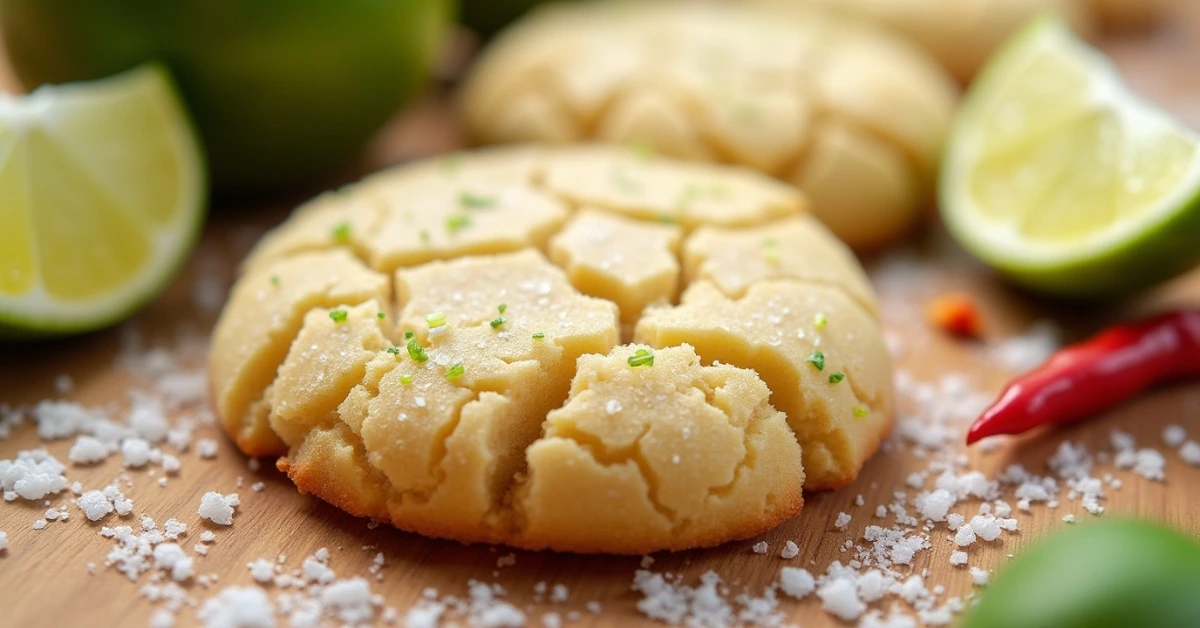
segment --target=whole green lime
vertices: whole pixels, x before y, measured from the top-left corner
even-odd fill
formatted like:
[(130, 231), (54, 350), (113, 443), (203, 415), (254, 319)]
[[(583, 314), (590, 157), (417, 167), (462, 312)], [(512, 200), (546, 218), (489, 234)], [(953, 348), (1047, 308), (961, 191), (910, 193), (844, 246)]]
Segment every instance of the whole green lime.
[(164, 63), (174, 75), (205, 144), (212, 179), (219, 192), (261, 194), (317, 176), (346, 163), (396, 110), (412, 99), (428, 75), (455, 8), (450, 0), (0, 0), (0, 26), (7, 53), (18, 77), (26, 87), (104, 77), (150, 60)]
[(1136, 520), (1116, 519), (1092, 522), (1058, 532), (1019, 554), (1009, 565), (1003, 567), (962, 624), (963, 628), (1176, 628), (1200, 626), (1200, 543), (1194, 538), (1157, 524)]
[(461, 0), (461, 19), (462, 23), (483, 37), (489, 37), (537, 5), (544, 4), (548, 0)]

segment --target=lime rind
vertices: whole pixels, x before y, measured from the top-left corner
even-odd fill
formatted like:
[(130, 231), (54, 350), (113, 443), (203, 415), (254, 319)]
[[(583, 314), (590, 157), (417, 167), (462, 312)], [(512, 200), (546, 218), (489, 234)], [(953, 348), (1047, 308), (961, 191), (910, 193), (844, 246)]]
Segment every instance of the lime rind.
[[(37, 116), (52, 116), (55, 100), (72, 99), (83, 103), (97, 95), (144, 92), (140, 97), (154, 99), (167, 122), (164, 128), (170, 132), (169, 141), (180, 169), (178, 203), (169, 223), (152, 228), (152, 256), (136, 273), (114, 289), (89, 299), (69, 300), (56, 299), (39, 284), (23, 294), (0, 294), (0, 339), (29, 339), (85, 332), (107, 327), (127, 318), (161, 293), (182, 268), (201, 235), (207, 201), (207, 177), (200, 140), (174, 84), (166, 70), (156, 64), (147, 64), (112, 77), (96, 81), (40, 88), (25, 98), (25, 104), (0, 106), (0, 124), (37, 124)], [(122, 181), (121, 185), (137, 185), (136, 181)]]
[[(1115, 67), (1101, 53), (1075, 38), (1062, 23), (1052, 18), (1039, 18), (1013, 37), (989, 63), (968, 94), (954, 123), (943, 161), (939, 189), (943, 217), (949, 230), (972, 253), (1025, 287), (1065, 296), (1107, 296), (1129, 292), (1183, 272), (1200, 262), (1200, 148), (1199, 136), (1124, 86)], [(1192, 155), (1174, 187), (1147, 208), (1112, 221), (1107, 227), (1070, 242), (1031, 239), (1018, 231), (1018, 222), (991, 217), (975, 203), (968, 181), (984, 140), (981, 130), (1006, 91), (1039, 53), (1057, 55), (1087, 77), (1089, 91), (1081, 95), (1078, 113), (1059, 114), (1059, 126), (1098, 112), (1113, 112), (1127, 138), (1145, 141), (1155, 136), (1181, 138), (1192, 146)], [(1053, 125), (1047, 124), (1043, 130), (1053, 133)]]

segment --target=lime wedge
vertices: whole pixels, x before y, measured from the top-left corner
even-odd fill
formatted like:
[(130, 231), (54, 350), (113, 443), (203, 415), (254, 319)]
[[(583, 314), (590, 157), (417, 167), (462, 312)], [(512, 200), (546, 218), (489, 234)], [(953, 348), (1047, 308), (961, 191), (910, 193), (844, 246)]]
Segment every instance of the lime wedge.
[(1197, 134), (1132, 92), (1103, 54), (1074, 37), (1063, 23), (1048, 18), (1036, 20), (1016, 35), (992, 58), (969, 91), (952, 130), (940, 173), (939, 192), (942, 214), (950, 232), (976, 256), (1027, 288), (1064, 297), (1105, 297), (1131, 292), (1185, 271), (1200, 261), (1200, 154)]
[(204, 213), (206, 188), (202, 157), (196, 137), (169, 78), (163, 69), (148, 65), (101, 81), (44, 87), (24, 97), (0, 95), (0, 338), (57, 335), (98, 329), (123, 319), (160, 292), (179, 269), (199, 234)]

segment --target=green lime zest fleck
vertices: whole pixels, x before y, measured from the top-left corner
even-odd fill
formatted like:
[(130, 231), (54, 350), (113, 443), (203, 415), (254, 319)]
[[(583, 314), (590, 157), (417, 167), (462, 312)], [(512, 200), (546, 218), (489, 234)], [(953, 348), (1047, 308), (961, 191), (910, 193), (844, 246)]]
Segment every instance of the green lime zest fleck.
[(811, 364), (819, 371), (824, 369), (825, 365), (825, 355), (820, 351), (815, 351), (805, 360)]
[(351, 225), (349, 221), (344, 221), (334, 226), (331, 231), (331, 234), (334, 241), (340, 243), (348, 243), (351, 232)]
[(627, 363), (632, 367), (649, 366), (653, 366), (654, 360), (654, 355), (650, 350), (642, 348), (637, 350), (634, 354), (628, 358)]
[(688, 183), (680, 191), (675, 201), (674, 205), (677, 210), (683, 210), (693, 203), (701, 195), (701, 190), (698, 185)]
[(457, 214), (447, 218), (446, 227), (447, 225), (447, 231), (454, 234), (464, 229), (470, 225), (470, 217), (465, 214)]
[(452, 153), (443, 157), (439, 163), (444, 174), (452, 175), (459, 169), (461, 162), (461, 155), (458, 153)]
[(498, 310), (499, 314), (503, 314), (506, 310), (507, 309), (507, 305), (505, 304), (501, 304), (498, 306)]
[(635, 142), (629, 146), (630, 154), (636, 159), (643, 162), (647, 161), (654, 157), (656, 153), (654, 146), (649, 142), (644, 140)]
[(430, 232), (426, 229), (421, 229), (419, 232), (419, 238), (423, 243), (428, 244), (431, 240), (431, 236)]
[(330, 311), (329, 314), (330, 319), (336, 323), (342, 323), (346, 321), (348, 317), (348, 313), (346, 310), (336, 309)]
[(780, 251), (778, 241), (772, 238), (768, 238), (763, 241), (765, 259), (770, 263), (777, 266), (780, 262)]
[(271, 284), (276, 287), (280, 286), (281, 281), (279, 276), (277, 275), (271, 275), (270, 280)]
[(428, 360), (428, 356), (424, 348), (421, 347), (414, 338), (407, 343), (407, 352), (412, 359), (418, 362), (424, 362)]
[(507, 321), (502, 317), (498, 317), (490, 321), (490, 326), (495, 329), (501, 326)]
[(414, 338), (415, 334), (411, 331), (406, 331), (404, 336), (406, 340), (410, 340)]
[(541, 332), (537, 332), (532, 335), (532, 338), (536, 340), (541, 340), (545, 338), (545, 334)]
[(859, 418), (865, 418), (869, 416), (869, 412), (868, 408), (862, 405), (856, 405), (853, 409), (853, 413), (854, 417)]
[(394, 355), (399, 355), (401, 350), (397, 347), (390, 347), (386, 349), (387, 353)]
[(425, 319), (429, 328), (432, 329), (446, 325), (446, 316), (444, 312), (437, 311), (439, 312), (433, 312), (426, 315)]
[(377, 318), (380, 319), (384, 319), (386, 318), (386, 314), (384, 312), (380, 311), (381, 312), (377, 312)]
[(838, 371), (833, 373), (829, 377), (829, 381), (831, 384), (835, 384), (839, 383), (844, 380), (845, 376), (843, 372)]
[(459, 193), (458, 201), (461, 206), (468, 209), (484, 209), (492, 207), (497, 203), (497, 198), (490, 196), (479, 195), (464, 191)]
[(828, 322), (827, 316), (823, 312), (819, 312), (814, 315), (814, 324), (817, 329), (823, 329), (827, 326)]
[(399, 378), (402, 385), (410, 385), (413, 380), (413, 375), (403, 375)]
[(450, 367), (446, 373), (446, 377), (448, 380), (452, 380), (456, 379), (464, 374), (465, 368), (463, 364), (459, 362)]
[(663, 213), (657, 216), (657, 223), (665, 225), (671, 225), (676, 224), (677, 221), (675, 219), (672, 215)]

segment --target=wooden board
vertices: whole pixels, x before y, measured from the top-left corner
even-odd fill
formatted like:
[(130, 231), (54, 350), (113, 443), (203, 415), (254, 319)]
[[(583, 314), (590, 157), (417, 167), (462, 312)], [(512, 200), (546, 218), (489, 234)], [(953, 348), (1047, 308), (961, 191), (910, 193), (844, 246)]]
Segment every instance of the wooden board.
[[(183, 545), (189, 549), (203, 530), (216, 530), (218, 539), (207, 556), (197, 560), (197, 572), (218, 575), (220, 585), (250, 582), (245, 563), (286, 553), (289, 568), (322, 546), (332, 550), (331, 566), (342, 576), (365, 575), (377, 550), (387, 559), (374, 590), (402, 612), (416, 602), (426, 586), (461, 596), (469, 579), (501, 583), (512, 602), (529, 611), (534, 625), (543, 611), (581, 611), (581, 626), (630, 626), (648, 622), (634, 609), (639, 596), (630, 590), (637, 557), (587, 557), (515, 551), (516, 565), (497, 569), (497, 559), (509, 550), (429, 540), (383, 526), (376, 528), (297, 492), (269, 463), (251, 473), (244, 458), (210, 426), (195, 436), (216, 438), (221, 446), (215, 460), (201, 461), (193, 450), (183, 455), (183, 471), (163, 489), (143, 470), (129, 473), (135, 509), (160, 521), (176, 516), (191, 527)], [(1059, 321), (1069, 338), (1081, 335), (1108, 321), (1171, 305), (1200, 305), (1200, 273), (1195, 273), (1128, 304), (1091, 309), (1053, 306), (1008, 290), (957, 249), (937, 227), (895, 255), (869, 262), (882, 291), (889, 333), (900, 340), (899, 370), (919, 381), (934, 382), (948, 374), (962, 374), (984, 394), (994, 394), (1007, 378), (987, 347), (1043, 318)], [(203, 340), (217, 314), (196, 294), (226, 288), (236, 262), (262, 230), (284, 218), (286, 207), (218, 207), (190, 266), (169, 292), (121, 328), (80, 338), (23, 345), (0, 345), (0, 402), (19, 406), (52, 396), (55, 376), (69, 374), (76, 386), (69, 398), (87, 405), (124, 405), (136, 383), (118, 359), (122, 343), (139, 334), (147, 346), (167, 346), (182, 363), (202, 366)], [(72, 519), (37, 532), (30, 527), (46, 507), (22, 502), (0, 504), (0, 530), (8, 531), (10, 548), (0, 555), (0, 626), (145, 625), (153, 608), (124, 577), (102, 566), (111, 543), (71, 505)], [(756, 594), (776, 579), (782, 565), (804, 566), (821, 573), (831, 561), (849, 559), (839, 548), (846, 539), (859, 541), (876, 505), (890, 503), (894, 491), (916, 492), (904, 484), (909, 473), (926, 467), (906, 446), (882, 452), (869, 462), (856, 484), (834, 492), (811, 494), (801, 515), (757, 539), (708, 550), (658, 556), (654, 570), (678, 572), (692, 584), (706, 570), (715, 569), (736, 593), (744, 587)], [(1013, 462), (1045, 474), (1045, 460), (1063, 439), (1085, 442), (1092, 451), (1106, 448), (1109, 431), (1117, 426), (1134, 434), (1139, 442), (1165, 450), (1159, 435), (1166, 424), (1179, 423), (1200, 438), (1200, 384), (1185, 384), (1155, 392), (1085, 425), (1016, 440), (990, 454), (970, 451), (971, 465), (993, 475)], [(1133, 83), (1194, 126), (1200, 128), (1200, 82), (1193, 73), (1200, 61), (1200, 3), (1178, 0), (1174, 15), (1155, 36), (1115, 39), (1104, 42)], [(1174, 453), (1167, 453), (1167, 482), (1152, 482), (1102, 466), (1124, 480), (1124, 488), (1109, 491), (1106, 516), (1125, 514), (1160, 519), (1200, 534), (1200, 469), (1185, 467)], [(363, 170), (456, 146), (460, 142), (443, 101), (433, 98), (388, 129), (368, 153)], [(920, 314), (927, 298), (950, 289), (976, 294), (988, 314), (988, 343), (975, 344), (950, 341), (927, 328)], [(971, 547), (971, 564), (992, 569), (1046, 532), (1062, 527), (1065, 512), (1088, 517), (1076, 501), (1054, 510), (1036, 507), (1031, 514), (1019, 513), (1020, 532)], [(947, 563), (953, 547), (939, 527), (931, 549), (916, 556), (914, 571), (929, 569), (928, 585), (944, 584), (948, 596), (966, 595), (973, 589), (967, 571)], [(196, 512), (201, 494), (210, 490), (241, 493), (242, 503), (231, 529), (200, 522)], [(790, 620), (809, 627), (836, 623), (812, 599), (780, 605)], [(68, 477), (99, 489), (122, 472), (117, 457), (95, 468), (69, 468)], [(569, 586), (570, 601), (562, 605), (534, 604), (532, 590), (541, 581)], [(0, 460), (39, 443), (28, 424), (0, 445)], [(800, 556), (785, 562), (776, 556), (787, 539), (799, 544)], [(902, 398), (900, 416), (921, 415), (929, 410)], [(835, 517), (843, 511), (854, 515), (845, 530), (834, 529)], [(70, 440), (49, 444), (49, 450), (64, 460)], [(771, 549), (765, 557), (749, 551), (755, 540), (767, 541)], [(198, 340), (201, 352), (180, 350), (180, 337)], [(200, 601), (214, 592), (192, 583), (188, 590)], [(586, 602), (599, 601), (603, 611), (595, 616), (583, 608)], [(67, 506), (68, 492), (51, 499), (55, 506)], [(194, 624), (194, 613), (185, 610), (180, 621)], [(259, 480), (266, 486), (260, 493), (248, 488)], [(853, 504), (861, 493), (867, 506)]]

